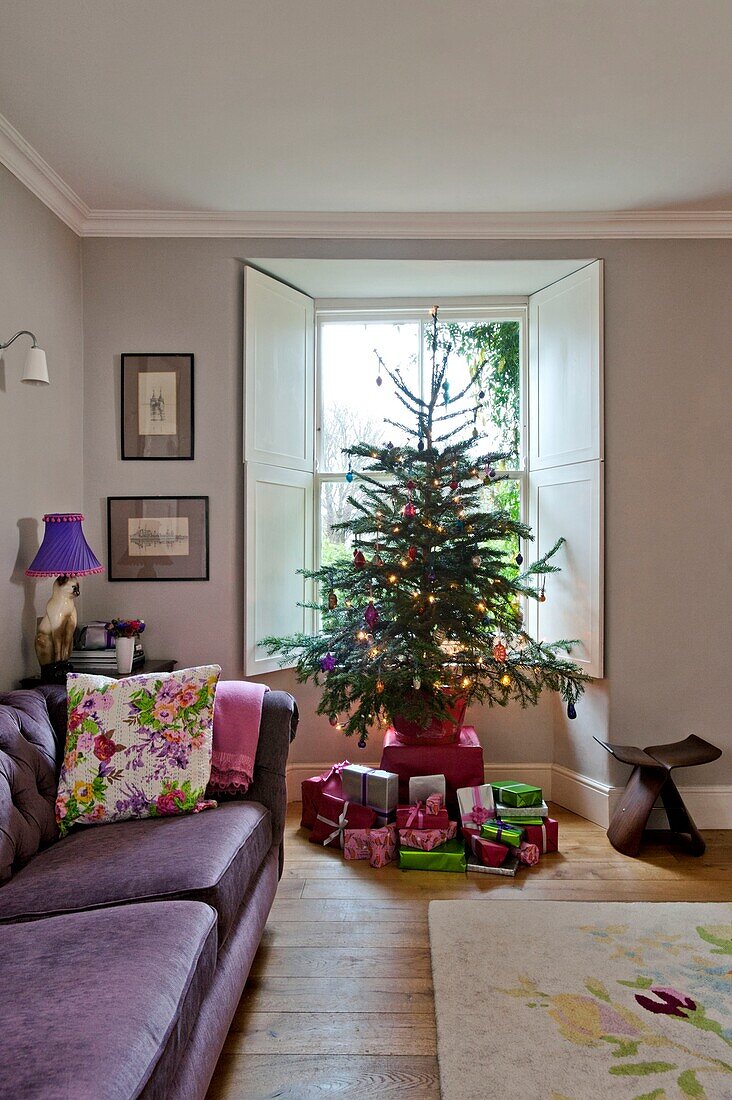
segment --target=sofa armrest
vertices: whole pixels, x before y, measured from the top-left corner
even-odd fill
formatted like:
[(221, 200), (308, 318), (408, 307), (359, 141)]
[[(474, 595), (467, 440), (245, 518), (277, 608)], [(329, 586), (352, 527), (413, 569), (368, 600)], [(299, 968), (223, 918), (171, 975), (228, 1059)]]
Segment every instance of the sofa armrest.
[(269, 691), (264, 696), (253, 780), (243, 799), (261, 802), (270, 811), (272, 818), (273, 845), (280, 845), (284, 834), (287, 806), (286, 767), (290, 744), (295, 737), (299, 716), (296, 701), (289, 693), (281, 691)]

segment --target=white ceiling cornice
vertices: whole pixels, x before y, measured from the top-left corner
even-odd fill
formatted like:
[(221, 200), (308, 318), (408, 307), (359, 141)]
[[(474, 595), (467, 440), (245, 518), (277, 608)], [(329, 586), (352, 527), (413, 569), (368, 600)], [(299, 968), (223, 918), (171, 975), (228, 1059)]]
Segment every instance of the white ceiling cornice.
[(0, 162), (14, 174), (21, 182), (78, 235), (83, 235), (84, 222), (91, 212), (89, 207), (22, 136), (4, 116), (0, 115)]
[(535, 240), (648, 239), (709, 239), (732, 238), (732, 211), (654, 211), (494, 213), (406, 212), (240, 212), (116, 211), (92, 210), (4, 117), (0, 114), (0, 162), (80, 237), (125, 237), (349, 239)]

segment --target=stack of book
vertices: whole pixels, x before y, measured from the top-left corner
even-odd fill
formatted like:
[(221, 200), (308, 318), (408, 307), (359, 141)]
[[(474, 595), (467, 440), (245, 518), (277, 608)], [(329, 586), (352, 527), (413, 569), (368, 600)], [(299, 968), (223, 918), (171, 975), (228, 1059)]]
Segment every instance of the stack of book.
[[(75, 671), (82, 672), (92, 669), (96, 671), (113, 672), (117, 670), (115, 646), (98, 649), (73, 649), (70, 657), (70, 661)], [(145, 655), (141, 640), (138, 636), (135, 640), (134, 654), (132, 666), (133, 670), (144, 664)]]

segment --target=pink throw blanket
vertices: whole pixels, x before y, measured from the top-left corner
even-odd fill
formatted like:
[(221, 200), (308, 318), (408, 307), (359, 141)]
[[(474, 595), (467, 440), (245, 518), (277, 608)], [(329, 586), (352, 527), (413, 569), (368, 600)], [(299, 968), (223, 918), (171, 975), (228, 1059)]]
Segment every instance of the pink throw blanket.
[(267, 686), (245, 681), (220, 681), (217, 687), (214, 706), (212, 766), (209, 786), (209, 790), (233, 793), (245, 793), (252, 781), (258, 741), (264, 694), (270, 690)]

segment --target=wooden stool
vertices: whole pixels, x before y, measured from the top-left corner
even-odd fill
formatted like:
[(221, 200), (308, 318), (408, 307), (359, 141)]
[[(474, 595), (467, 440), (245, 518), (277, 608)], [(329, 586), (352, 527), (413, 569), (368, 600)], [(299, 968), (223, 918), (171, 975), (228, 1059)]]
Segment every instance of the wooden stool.
[(705, 843), (694, 823), (671, 776), (672, 768), (694, 766), (714, 761), (721, 755), (722, 750), (692, 734), (683, 741), (641, 749), (636, 747), (610, 744), (595, 738), (597, 742), (619, 761), (633, 765), (633, 771), (610, 822), (606, 835), (615, 849), (632, 857), (638, 855), (649, 816), (660, 794), (670, 827), (666, 835), (684, 844), (690, 854), (698, 856), (705, 852)]

